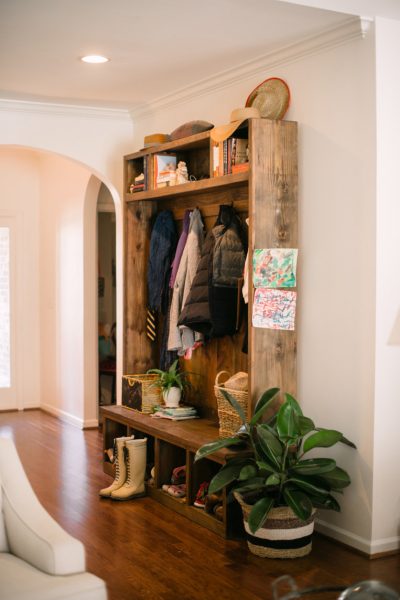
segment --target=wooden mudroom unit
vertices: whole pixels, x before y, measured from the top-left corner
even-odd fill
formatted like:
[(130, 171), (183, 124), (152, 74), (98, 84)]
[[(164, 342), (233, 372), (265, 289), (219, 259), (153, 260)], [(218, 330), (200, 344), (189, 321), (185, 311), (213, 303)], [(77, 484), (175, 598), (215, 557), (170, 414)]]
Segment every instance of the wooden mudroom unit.
[[(255, 248), (297, 248), (297, 126), (296, 122), (261, 119), (248, 119), (249, 170), (241, 173), (214, 176), (213, 143), (209, 131), (124, 156), (125, 226), (125, 301), (124, 374), (145, 373), (149, 368), (158, 367), (158, 345), (146, 336), (147, 272), (151, 227), (158, 211), (171, 209), (179, 230), (186, 209), (199, 208), (207, 231), (214, 226), (221, 204), (232, 205), (244, 223), (249, 217), (249, 258)], [(155, 483), (148, 493), (155, 499), (221, 535), (228, 537), (235, 534), (231, 512), (235, 507), (224, 500), (223, 522), (192, 506), (196, 487), (206, 476), (210, 478), (224, 461), (225, 450), (194, 464), (194, 453), (204, 443), (218, 438), (218, 418), (214, 387), (216, 376), (220, 371), (249, 373), (249, 413), (262, 392), (269, 387), (279, 387), (282, 391), (296, 395), (296, 331), (252, 328), (252, 271), (250, 262), (249, 275), (248, 335), (248, 355), (242, 352), (244, 326), (236, 335), (212, 340), (194, 351), (192, 360), (180, 360), (181, 368), (199, 375), (191, 378), (192, 386), (184, 401), (196, 407), (201, 419), (177, 423), (144, 415), (119, 406), (102, 408), (104, 447), (109, 448), (114, 437), (132, 433), (148, 437), (150, 459), (155, 465)], [(151, 157), (159, 152), (173, 152), (179, 160), (185, 161), (189, 171), (197, 180), (154, 190)], [(185, 499), (174, 499), (160, 489), (170, 475), (171, 468), (178, 463), (186, 464), (188, 493)], [(143, 171), (146, 158), (150, 186), (144, 191), (129, 193), (132, 180)], [(112, 475), (111, 464), (104, 462), (104, 470)]]

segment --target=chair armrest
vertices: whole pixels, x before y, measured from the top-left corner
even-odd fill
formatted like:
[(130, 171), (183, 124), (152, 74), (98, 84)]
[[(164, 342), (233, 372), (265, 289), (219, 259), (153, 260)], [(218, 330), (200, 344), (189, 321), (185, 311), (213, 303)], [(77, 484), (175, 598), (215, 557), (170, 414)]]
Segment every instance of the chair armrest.
[(6, 532), (9, 546), (11, 553), (24, 560), (40, 570), (52, 575), (66, 575), (85, 571), (85, 553), (83, 544), (65, 532), (45, 510), (39, 502), (26, 476), (14, 445), (11, 440), (0, 438), (0, 468), (3, 503), (3, 512)]

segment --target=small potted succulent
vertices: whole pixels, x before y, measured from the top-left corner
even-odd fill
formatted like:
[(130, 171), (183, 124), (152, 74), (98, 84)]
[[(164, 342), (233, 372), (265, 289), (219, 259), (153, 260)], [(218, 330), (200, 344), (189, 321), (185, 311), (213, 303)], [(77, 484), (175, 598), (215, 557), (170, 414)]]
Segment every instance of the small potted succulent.
[(275, 558), (293, 558), (307, 555), (311, 550), (311, 539), (316, 509), (327, 509), (340, 511), (339, 503), (333, 494), (339, 493), (352, 482), (347, 472), (337, 465), (334, 459), (317, 457), (306, 458), (307, 453), (315, 448), (330, 447), (340, 442), (354, 448), (354, 444), (345, 438), (340, 431), (316, 427), (311, 419), (303, 415), (300, 405), (290, 394), (285, 394), (285, 400), (278, 412), (267, 422), (261, 422), (261, 417), (272, 404), (279, 389), (273, 388), (266, 391), (257, 402), (252, 418), (247, 421), (243, 410), (229, 393), (223, 392), (226, 398), (239, 414), (243, 424), (236, 435), (206, 444), (196, 452), (196, 461), (220, 449), (229, 447), (236, 451), (210, 482), (209, 495), (227, 488), (242, 507), (246, 535), (250, 551), (259, 556)]
[(166, 407), (174, 408), (178, 407), (181, 399), (182, 393), (184, 389), (190, 386), (190, 382), (188, 380), (189, 372), (181, 371), (179, 370), (178, 359), (176, 359), (168, 370), (164, 371), (159, 369), (154, 368), (147, 371), (150, 374), (156, 374), (158, 377), (152, 385), (160, 387), (162, 391), (164, 402)]

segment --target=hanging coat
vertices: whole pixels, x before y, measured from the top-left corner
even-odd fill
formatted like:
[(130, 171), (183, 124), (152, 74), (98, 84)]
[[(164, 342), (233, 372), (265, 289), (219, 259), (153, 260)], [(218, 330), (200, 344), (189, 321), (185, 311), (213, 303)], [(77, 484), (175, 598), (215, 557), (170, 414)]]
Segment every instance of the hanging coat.
[(172, 212), (168, 210), (164, 210), (159, 213), (154, 224), (151, 236), (147, 278), (148, 284), (148, 305), (151, 309), (166, 313), (168, 305), (168, 287), (172, 260), (174, 255), (177, 242), (177, 232)]
[(182, 231), (177, 245), (175, 255), (172, 264), (171, 271), (171, 275), (169, 285), (173, 290), (175, 281), (186, 243), (188, 237), (191, 219), (190, 220), (191, 210), (186, 210), (184, 215)]
[(185, 247), (183, 251), (174, 285), (170, 314), (170, 326), (168, 342), (168, 350), (177, 350), (179, 355), (183, 355), (185, 351), (193, 346), (195, 342), (201, 341), (201, 335), (197, 333), (185, 326), (178, 327), (178, 320), (182, 310), (184, 307), (197, 271), (198, 264), (200, 260), (204, 236), (204, 228), (200, 212), (197, 208), (190, 214), (190, 224)]
[[(241, 237), (240, 222), (233, 208), (229, 206), (222, 205), (214, 228), (207, 234), (198, 268), (185, 306), (178, 321), (178, 325), (185, 325), (196, 331), (203, 333), (208, 338), (234, 334), (236, 330), (237, 312), (237, 288), (238, 280), (242, 275), (245, 256), (245, 251)], [(214, 267), (216, 271), (216, 280), (214, 285), (213, 276)]]

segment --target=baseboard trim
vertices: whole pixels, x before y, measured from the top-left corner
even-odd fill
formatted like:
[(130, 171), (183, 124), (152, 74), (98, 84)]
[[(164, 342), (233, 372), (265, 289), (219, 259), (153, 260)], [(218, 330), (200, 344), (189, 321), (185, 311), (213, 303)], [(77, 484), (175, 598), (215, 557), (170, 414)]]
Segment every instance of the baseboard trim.
[(94, 425), (95, 419), (89, 419), (86, 421), (67, 412), (49, 404), (41, 404), (40, 409), (59, 419), (65, 423), (68, 423), (79, 429), (84, 429), (87, 427), (93, 427)]
[(358, 551), (371, 559), (379, 558), (400, 552), (400, 536), (371, 541), (327, 522), (317, 519), (315, 523), (315, 527), (316, 531), (327, 537)]

